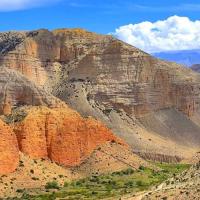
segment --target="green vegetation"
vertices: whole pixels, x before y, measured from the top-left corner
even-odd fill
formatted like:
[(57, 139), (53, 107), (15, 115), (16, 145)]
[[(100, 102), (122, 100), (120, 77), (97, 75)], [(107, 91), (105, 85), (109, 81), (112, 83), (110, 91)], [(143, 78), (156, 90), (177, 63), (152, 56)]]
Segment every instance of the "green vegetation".
[[(65, 182), (64, 187), (57, 189), (59, 188), (57, 183), (55, 181), (46, 184), (47, 193), (36, 196), (32, 196), (25, 193), (21, 199), (26, 200), (54, 200), (57, 198), (62, 198), (66, 200), (80, 200), (85, 199), (90, 200), (101, 199), (109, 197), (118, 197), (125, 194), (137, 192), (149, 189), (152, 186), (158, 185), (162, 182), (175, 174), (180, 173), (186, 169), (190, 168), (190, 165), (180, 164), (176, 164), (156, 163), (156, 166), (162, 169), (158, 171), (141, 166), (138, 170), (134, 170), (130, 168), (125, 170), (105, 175), (95, 176), (71, 182)], [(51, 191), (52, 188), (55, 191)]]
[(51, 181), (53, 182), (47, 182), (47, 184), (45, 186), (46, 189), (59, 189), (59, 186), (57, 182), (55, 181)]
[(25, 110), (21, 109), (14, 109), (13, 111), (12, 109), (12, 114), (3, 117), (3, 121), (8, 124), (19, 122), (23, 121), (26, 116), (27, 116), (27, 112)]

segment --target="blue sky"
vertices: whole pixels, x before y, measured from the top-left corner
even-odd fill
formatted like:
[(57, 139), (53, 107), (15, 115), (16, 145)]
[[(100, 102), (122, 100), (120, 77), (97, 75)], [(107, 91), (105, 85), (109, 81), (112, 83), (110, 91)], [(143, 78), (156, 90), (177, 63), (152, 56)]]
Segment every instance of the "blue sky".
[[(104, 34), (112, 32), (118, 37), (121, 38), (130, 43), (129, 40), (124, 39), (125, 35), (121, 33), (115, 33), (116, 29), (130, 24), (134, 25), (145, 21), (154, 22), (161, 20), (165, 20), (174, 15), (181, 17), (182, 16), (188, 17), (193, 22), (199, 20), (200, 2), (193, 0), (168, 0), (166, 1), (134, 0), (64, 0), (0, 0), (0, 31), (13, 30), (31, 30), (41, 28), (51, 29), (69, 27), (78, 27), (88, 29), (88, 30)], [(150, 48), (149, 46), (149, 51), (155, 51)], [(147, 50), (145, 46), (144, 50)]]
[[(101, 33), (106, 33), (114, 31), (118, 27), (123, 25), (132, 23), (132, 24), (141, 22), (146, 20), (150, 21), (154, 21), (166, 18), (173, 15), (186, 16), (190, 17), (191, 20), (199, 19), (200, 6), (200, 2), (192, 0), (188, 1), (184, 0), (169, 0), (165, 1), (135, 0), (96, 0), (52, 0), (48, 1), (42, 0), (40, 2), (44, 1), (43, 5), (37, 5), (37, 8), (30, 8), (35, 6), (33, 2), (37, 2), (37, 0), (31, 0), (21, 9), (15, 5), (13, 6), (8, 5), (7, 10), (12, 9), (8, 12), (5, 12), (6, 10), (5, 6), (0, 1), (0, 30), (25, 30), (41, 28), (45, 28), (52, 29), (60, 27), (81, 27), (93, 31)], [(15, 2), (16, 0), (8, 0), (11, 2)], [(11, 11), (16, 9), (20, 9), (16, 11)], [(9, 1), (7, 0), (0, 0), (3, 1)]]

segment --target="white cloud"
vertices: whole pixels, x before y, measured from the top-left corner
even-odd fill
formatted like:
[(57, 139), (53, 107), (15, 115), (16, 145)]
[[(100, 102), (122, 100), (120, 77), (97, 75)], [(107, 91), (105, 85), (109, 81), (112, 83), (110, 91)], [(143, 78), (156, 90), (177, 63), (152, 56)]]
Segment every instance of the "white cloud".
[(200, 49), (200, 21), (193, 21), (186, 17), (173, 16), (161, 21), (157, 21), (153, 23), (148, 21), (143, 22), (138, 24), (131, 24), (119, 27), (113, 34), (118, 38), (145, 51), (150, 53), (155, 52), (175, 50), (199, 49)]
[(51, 4), (52, 3), (60, 1), (61, 0), (0, 0), (0, 11), (8, 11), (19, 10), (31, 8), (36, 7), (47, 5)]

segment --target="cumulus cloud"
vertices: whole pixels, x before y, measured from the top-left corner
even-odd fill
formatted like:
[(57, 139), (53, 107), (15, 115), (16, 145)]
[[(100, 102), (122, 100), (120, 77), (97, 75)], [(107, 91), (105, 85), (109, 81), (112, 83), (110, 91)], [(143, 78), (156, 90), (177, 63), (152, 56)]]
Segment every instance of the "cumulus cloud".
[(51, 4), (52, 3), (58, 2), (60, 0), (0, 0), (0, 11), (8, 11), (19, 10), (31, 8), (36, 7), (47, 5)]
[(113, 35), (122, 40), (143, 50), (150, 53), (164, 51), (177, 50), (200, 49), (200, 21), (193, 21), (186, 17), (172, 16), (164, 20), (157, 21), (153, 23), (148, 21), (147, 21), (136, 24), (131, 24), (119, 27), (113, 34)]

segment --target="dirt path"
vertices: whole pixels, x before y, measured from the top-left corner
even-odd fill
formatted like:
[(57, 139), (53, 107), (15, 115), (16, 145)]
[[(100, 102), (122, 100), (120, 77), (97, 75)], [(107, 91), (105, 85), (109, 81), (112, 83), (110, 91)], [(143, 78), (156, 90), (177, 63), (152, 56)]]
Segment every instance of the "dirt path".
[(127, 197), (123, 198), (122, 196), (122, 200), (142, 200), (142, 199), (145, 195), (147, 192), (141, 192), (131, 197)]

